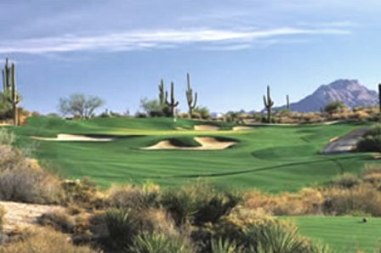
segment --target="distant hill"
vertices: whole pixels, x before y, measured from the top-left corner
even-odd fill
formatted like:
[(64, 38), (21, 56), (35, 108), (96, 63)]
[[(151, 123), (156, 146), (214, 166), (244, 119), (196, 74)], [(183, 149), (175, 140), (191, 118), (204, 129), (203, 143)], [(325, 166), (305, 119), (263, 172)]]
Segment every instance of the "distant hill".
[[(367, 89), (367, 88), (359, 83), (358, 80), (351, 80), (341, 79), (333, 82), (327, 85), (322, 85), (314, 92), (310, 95), (295, 103), (291, 103), (290, 106), (292, 111), (303, 112), (312, 112), (319, 111), (327, 105), (327, 103), (338, 100), (341, 101), (351, 108), (361, 106), (366, 106), (378, 104), (378, 94), (376, 91)], [(286, 106), (281, 106), (283, 107), (274, 108), (275, 110), (284, 109)]]

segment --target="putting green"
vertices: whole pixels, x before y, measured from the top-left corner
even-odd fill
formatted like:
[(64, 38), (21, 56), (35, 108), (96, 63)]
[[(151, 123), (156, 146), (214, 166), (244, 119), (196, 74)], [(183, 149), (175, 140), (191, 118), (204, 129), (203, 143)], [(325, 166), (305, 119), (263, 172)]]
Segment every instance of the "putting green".
[[(85, 121), (65, 121), (57, 118), (38, 117), (30, 119), (28, 125), (14, 129), (15, 133), (19, 136), (18, 145), (23, 146), (35, 143), (37, 158), (46, 162), (49, 168), (65, 177), (76, 178), (89, 177), (105, 188), (113, 183), (143, 183), (151, 180), (164, 186), (181, 185), (201, 177), (220, 185), (242, 188), (258, 188), (269, 192), (294, 191), (304, 187), (323, 183), (342, 172), (356, 172), (362, 169), (364, 163), (372, 162), (369, 154), (354, 153), (331, 156), (323, 156), (318, 153), (328, 141), (336, 136), (342, 135), (362, 125), (352, 124), (319, 125), (311, 126), (260, 126), (244, 131), (232, 131), (233, 124), (184, 120), (176, 121), (166, 118), (140, 119), (114, 118), (101, 118)], [(212, 137), (225, 141), (234, 141), (238, 144), (224, 150), (142, 150), (143, 147), (147, 147), (164, 140), (169, 140), (189, 146), (198, 146), (193, 137)], [(55, 137), (60, 133), (83, 135), (92, 137), (115, 138), (109, 142), (53, 141), (33, 140), (30, 136)], [(217, 125), (221, 130), (207, 131), (193, 131), (195, 125)]]

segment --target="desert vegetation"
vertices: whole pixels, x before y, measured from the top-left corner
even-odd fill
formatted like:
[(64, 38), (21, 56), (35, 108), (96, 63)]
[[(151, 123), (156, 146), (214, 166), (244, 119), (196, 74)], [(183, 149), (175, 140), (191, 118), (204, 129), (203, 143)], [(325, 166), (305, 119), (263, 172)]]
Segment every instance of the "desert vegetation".
[[(7, 178), (8, 185), (14, 179), (18, 187), (0, 187), (2, 189), (27, 189), (16, 194), (0, 195), (0, 199), (34, 203), (53, 203), (64, 207), (64, 211), (43, 214), (36, 222), (40, 225), (14, 233), (5, 233), (6, 239), (0, 248), (0, 252), (28, 252), (32, 249), (36, 249), (40, 252), (108, 252), (297, 252), (332, 252), (339, 249), (350, 249), (345, 252), (354, 252), (358, 250), (344, 240), (332, 250), (323, 242), (305, 237), (309, 234), (300, 232), (296, 224), (306, 222), (305, 215), (313, 215), (322, 221), (330, 217), (340, 219), (344, 214), (356, 217), (353, 226), (374, 222), (381, 216), (381, 199), (379, 193), (381, 185), (381, 169), (379, 164), (369, 164), (358, 174), (344, 174), (333, 179), (323, 186), (304, 188), (296, 192), (285, 192), (273, 194), (251, 189), (237, 190), (218, 187), (205, 180), (198, 180), (193, 184), (189, 184), (174, 188), (165, 188), (153, 183), (146, 183), (142, 185), (116, 185), (104, 191), (88, 180), (67, 181), (45, 171), (42, 180), (35, 180), (35, 173), (41, 173), (37, 164), (33, 167), (23, 164), (29, 159), (19, 150), (8, 145), (13, 141), (10, 133), (4, 133), (2, 148), (6, 147), (19, 158), (14, 160), (12, 155), (6, 155), (12, 159), (1, 158), (2, 167), (7, 166), (8, 170), (1, 169), (0, 178), (5, 174), (13, 176)], [(376, 247), (376, 241), (366, 245), (367, 249)], [(23, 180), (18, 179), (20, 171), (23, 167)], [(60, 249), (53, 249), (60, 244)], [(300, 215), (301, 221), (297, 222)]]

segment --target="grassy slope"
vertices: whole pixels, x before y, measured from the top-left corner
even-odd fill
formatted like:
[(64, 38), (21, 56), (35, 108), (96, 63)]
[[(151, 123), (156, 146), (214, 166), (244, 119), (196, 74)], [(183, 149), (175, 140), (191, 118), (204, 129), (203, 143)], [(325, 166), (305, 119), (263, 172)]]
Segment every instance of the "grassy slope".
[(298, 225), (300, 233), (304, 235), (324, 242), (330, 245), (331, 248), (343, 253), (349, 252), (353, 252), (353, 249), (360, 249), (366, 252), (374, 252), (375, 248), (380, 245), (381, 241), (380, 226), (381, 228), (381, 218), (369, 218), (367, 223), (363, 223), (361, 217), (334, 217), (305, 216), (301, 217), (293, 217), (287, 218), (293, 221)]
[[(20, 140), (20, 146), (30, 142), (29, 136), (54, 136), (58, 133), (70, 133), (112, 135), (124, 136), (111, 143), (45, 142), (38, 142), (37, 156), (55, 165), (55, 170), (67, 177), (79, 178), (84, 176), (88, 176), (104, 187), (114, 183), (141, 183), (147, 181), (152, 181), (165, 185), (179, 185), (201, 176), (219, 184), (236, 187), (254, 187), (273, 192), (288, 190), (293, 191), (307, 185), (325, 182), (342, 171), (358, 171), (369, 158), (366, 154), (355, 154), (331, 156), (324, 156), (317, 154), (330, 138), (343, 134), (359, 126), (348, 124), (327, 126), (269, 127), (257, 127), (253, 130), (248, 132), (238, 132), (228, 131), (229, 125), (224, 125), (224, 131), (203, 132), (184, 130), (176, 130), (176, 128), (192, 129), (196, 125), (201, 123), (187, 120), (179, 120), (175, 123), (170, 119), (97, 119), (89, 121), (65, 121), (57, 119), (33, 118), (27, 126), (16, 129), (17, 135), (26, 137)], [(221, 151), (148, 151), (139, 149), (164, 139), (175, 138), (192, 145), (191, 137), (196, 136), (212, 136), (211, 135), (236, 139), (240, 143), (233, 148)]]

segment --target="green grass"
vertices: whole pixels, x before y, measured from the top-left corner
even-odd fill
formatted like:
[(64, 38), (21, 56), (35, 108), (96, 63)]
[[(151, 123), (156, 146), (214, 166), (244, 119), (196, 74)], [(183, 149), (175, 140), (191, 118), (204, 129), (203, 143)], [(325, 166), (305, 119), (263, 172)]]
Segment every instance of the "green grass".
[[(113, 183), (141, 183), (152, 181), (165, 186), (181, 185), (202, 176), (219, 185), (242, 188), (258, 188), (269, 192), (294, 191), (302, 187), (325, 183), (341, 172), (358, 172), (370, 159), (370, 154), (347, 154), (331, 156), (323, 156), (318, 153), (330, 138), (344, 134), (360, 126), (355, 124), (347, 124), (307, 126), (278, 126), (256, 127), (252, 130), (240, 132), (231, 131), (232, 124), (220, 123), (223, 130), (208, 132), (193, 131), (193, 126), (210, 123), (187, 120), (176, 120), (162, 118), (146, 119), (131, 119), (121, 118), (97, 119), (86, 121), (67, 121), (52, 118), (40, 117), (30, 119), (27, 126), (15, 128), (15, 132), (19, 136), (18, 145), (23, 146), (32, 144), (31, 136), (40, 136), (53, 137), (60, 133), (71, 133), (91, 135), (113, 136), (117, 137), (116, 141), (105, 143), (75, 142), (59, 142), (37, 141), (36, 157), (49, 163), (49, 169), (56, 171), (64, 177), (75, 178), (89, 177), (105, 188)], [(229, 149), (216, 151), (182, 150), (150, 151), (140, 149), (162, 140), (169, 139), (186, 146), (195, 146), (199, 145), (192, 138), (197, 136), (212, 136), (226, 140), (236, 140), (239, 144)]]
[(367, 223), (362, 223), (362, 217), (350, 217), (346, 216), (342, 217), (303, 216), (301, 217), (288, 217), (288, 219), (296, 223), (301, 234), (328, 244), (333, 249), (339, 252), (345, 253), (350, 252), (355, 252), (355, 249), (360, 249), (365, 252), (371, 253), (372, 252), (381, 245), (381, 218), (369, 218)]

